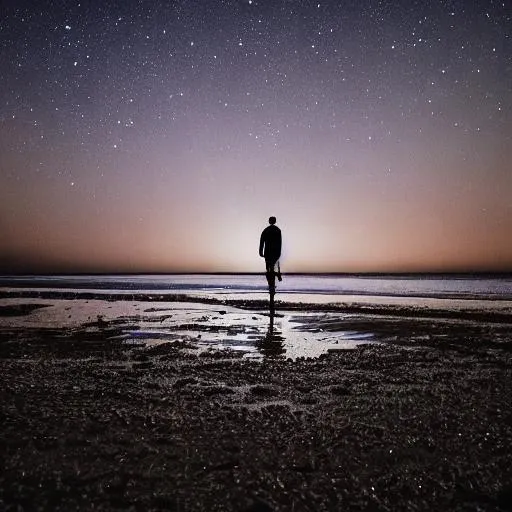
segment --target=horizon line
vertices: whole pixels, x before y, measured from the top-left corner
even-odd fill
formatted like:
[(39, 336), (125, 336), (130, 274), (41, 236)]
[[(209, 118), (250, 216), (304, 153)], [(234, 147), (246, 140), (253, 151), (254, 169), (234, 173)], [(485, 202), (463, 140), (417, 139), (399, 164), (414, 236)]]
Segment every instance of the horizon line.
[[(180, 271), (158, 272), (151, 271), (113, 272), (85, 272), (81, 271), (75, 272), (30, 272), (2, 273), (0, 270), (0, 277), (8, 278), (21, 277), (87, 276), (144, 276), (157, 275), (161, 276), (200, 275), (250, 276), (253, 275), (264, 275), (265, 271), (255, 272), (234, 272), (220, 271), (216, 272), (200, 271)], [(479, 275), (487, 275), (512, 276), (512, 269), (508, 270), (436, 270), (414, 271), (371, 271), (349, 272), (282, 272), (283, 275), (290, 276), (381, 276), (440, 276), (445, 275), (449, 276), (454, 275), (464, 276)]]

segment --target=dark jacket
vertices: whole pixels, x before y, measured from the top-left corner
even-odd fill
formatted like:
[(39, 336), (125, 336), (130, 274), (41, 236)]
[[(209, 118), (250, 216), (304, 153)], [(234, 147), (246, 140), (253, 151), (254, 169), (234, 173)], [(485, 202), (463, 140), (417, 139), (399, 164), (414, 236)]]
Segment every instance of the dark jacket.
[(270, 260), (277, 261), (281, 254), (281, 244), (282, 246), (281, 230), (277, 226), (273, 225), (268, 225), (263, 231), (260, 238), (259, 252), (260, 256), (266, 257), (264, 259)]

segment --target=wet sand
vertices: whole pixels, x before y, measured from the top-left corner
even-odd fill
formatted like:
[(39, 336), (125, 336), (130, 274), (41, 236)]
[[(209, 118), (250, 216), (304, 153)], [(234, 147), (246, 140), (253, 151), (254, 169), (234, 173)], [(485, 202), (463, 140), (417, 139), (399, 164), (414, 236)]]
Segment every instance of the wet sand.
[(0, 475), (0, 508), (7, 510), (231, 510), (235, 511), (384, 510), (512, 510), (512, 410), (512, 320), (506, 306), (497, 315), (492, 311), (442, 310), (383, 305), (353, 306), (281, 304), (271, 327), (264, 301), (218, 301), (193, 297), (159, 300), (153, 297), (50, 296), (11, 295), (0, 298), (0, 346), (2, 421), (0, 440), (4, 470)]

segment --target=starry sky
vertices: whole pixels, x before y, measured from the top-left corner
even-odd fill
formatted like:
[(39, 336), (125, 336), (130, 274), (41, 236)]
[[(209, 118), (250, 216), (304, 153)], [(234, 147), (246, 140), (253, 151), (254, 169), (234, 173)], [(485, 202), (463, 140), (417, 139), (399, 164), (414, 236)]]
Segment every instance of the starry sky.
[(263, 271), (264, 265), (258, 254), (259, 235), (272, 214), (283, 233), (282, 271), (311, 272), (360, 272), (512, 270), (512, 4), (508, 1), (359, 0), (355, 1), (197, 0), (48, 1), (2, 0), (0, 26), (0, 272), (110, 272)]

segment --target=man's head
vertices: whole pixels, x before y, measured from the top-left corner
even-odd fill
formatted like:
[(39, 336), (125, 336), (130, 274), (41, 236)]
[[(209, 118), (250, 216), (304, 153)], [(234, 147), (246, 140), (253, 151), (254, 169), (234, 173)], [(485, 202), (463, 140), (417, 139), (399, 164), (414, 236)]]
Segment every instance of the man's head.
[(269, 218), (269, 224), (273, 225), (274, 224), (276, 223), (276, 217), (272, 216), (270, 217)]

